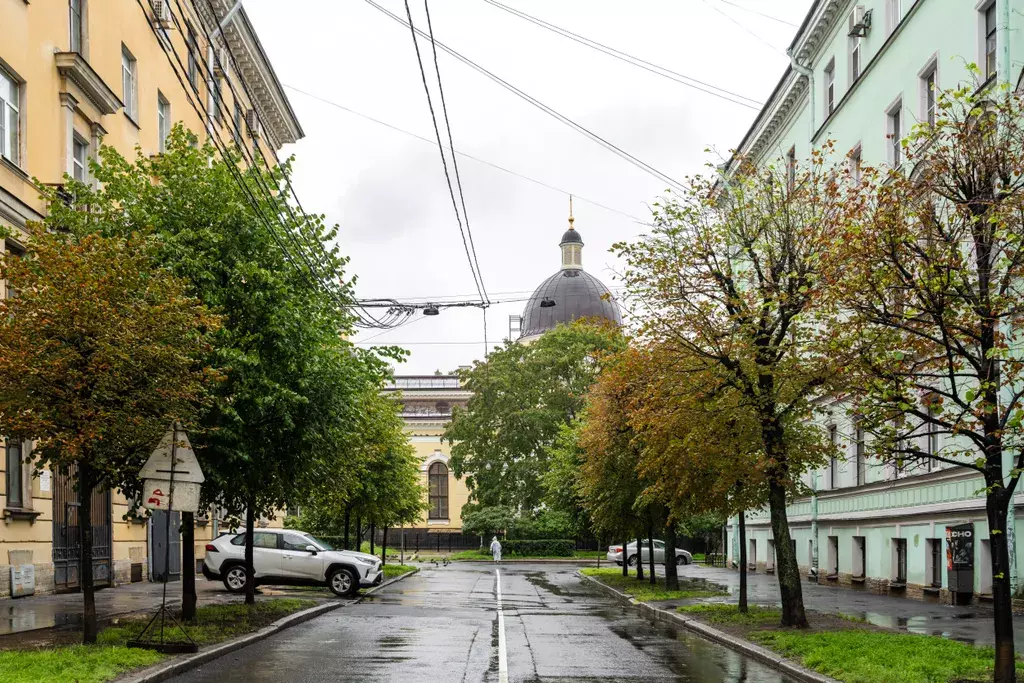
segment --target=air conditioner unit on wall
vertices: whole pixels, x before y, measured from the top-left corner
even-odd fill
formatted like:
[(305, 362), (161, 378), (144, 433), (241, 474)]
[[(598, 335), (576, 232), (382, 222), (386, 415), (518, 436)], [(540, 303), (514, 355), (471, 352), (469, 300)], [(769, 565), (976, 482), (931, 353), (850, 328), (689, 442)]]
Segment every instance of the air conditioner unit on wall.
[(871, 27), (872, 10), (866, 9), (862, 6), (855, 7), (850, 20), (850, 30), (848, 35), (851, 37), (866, 37)]
[(173, 20), (171, 14), (171, 10), (167, 0), (151, 0), (151, 4), (154, 16), (154, 22), (158, 27), (166, 29), (173, 28)]
[(227, 76), (227, 71), (230, 60), (230, 53), (226, 47), (222, 47), (215, 50), (214, 68), (214, 72), (217, 77), (224, 78)]
[(261, 122), (255, 109), (249, 109), (246, 114), (246, 124), (250, 137), (257, 138), (263, 137), (263, 130)]

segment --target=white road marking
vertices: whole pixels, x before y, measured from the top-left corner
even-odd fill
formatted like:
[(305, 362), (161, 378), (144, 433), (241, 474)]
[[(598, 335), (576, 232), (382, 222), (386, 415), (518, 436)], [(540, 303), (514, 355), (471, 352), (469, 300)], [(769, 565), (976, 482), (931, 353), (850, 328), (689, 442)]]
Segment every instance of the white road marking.
[(496, 591), (497, 605), (498, 627), (498, 679), (499, 683), (508, 683), (508, 670), (504, 621), (502, 605), (501, 582), (500, 570), (496, 568)]

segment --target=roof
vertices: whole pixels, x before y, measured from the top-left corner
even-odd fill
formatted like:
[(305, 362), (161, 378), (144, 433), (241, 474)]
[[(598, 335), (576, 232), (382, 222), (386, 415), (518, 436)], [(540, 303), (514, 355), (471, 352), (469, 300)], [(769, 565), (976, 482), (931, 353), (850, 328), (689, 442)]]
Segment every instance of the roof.
[(562, 235), (560, 245), (563, 245), (567, 243), (576, 243), (583, 244), (583, 240), (578, 231), (571, 227)]
[[(537, 336), (553, 329), (558, 325), (568, 323), (581, 318), (598, 317), (621, 325), (621, 314), (608, 289), (601, 281), (580, 269), (574, 268), (558, 271), (540, 284), (527, 303), (523, 316), (521, 339)], [(541, 307), (543, 299), (552, 299), (556, 305), (549, 307)]]

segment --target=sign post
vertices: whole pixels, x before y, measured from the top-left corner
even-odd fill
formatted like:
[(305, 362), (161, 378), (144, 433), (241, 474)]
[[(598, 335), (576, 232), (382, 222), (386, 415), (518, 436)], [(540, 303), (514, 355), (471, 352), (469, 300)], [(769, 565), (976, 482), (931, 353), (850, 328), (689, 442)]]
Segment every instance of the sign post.
[[(205, 480), (187, 436), (175, 422), (162, 439), (140, 472), (140, 476), (143, 480), (143, 506), (149, 509), (166, 510), (166, 532), (169, 544), (171, 516), (172, 511), (194, 512), (198, 510), (201, 485)], [(170, 563), (170, 548), (168, 547), (163, 575), (163, 594), (160, 608), (136, 639), (127, 643), (128, 647), (137, 647), (151, 649), (166, 653), (195, 653), (200, 648), (166, 608), (166, 594)], [(164, 640), (165, 622), (169, 619), (185, 637), (188, 642)], [(160, 620), (158, 639), (150, 630), (158, 616)]]

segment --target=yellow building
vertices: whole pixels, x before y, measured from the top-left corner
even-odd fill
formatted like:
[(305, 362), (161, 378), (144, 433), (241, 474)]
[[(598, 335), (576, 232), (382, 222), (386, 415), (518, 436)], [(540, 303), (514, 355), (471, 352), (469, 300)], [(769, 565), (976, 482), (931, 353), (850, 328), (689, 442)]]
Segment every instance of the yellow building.
[[(88, 162), (102, 143), (132, 159), (138, 146), (147, 155), (159, 154), (173, 123), (180, 121), (204, 140), (211, 139), (224, 149), (235, 145), (250, 164), (263, 165), (263, 158), (273, 162), (273, 151), (302, 137), (302, 130), (241, 4), (223, 0), (0, 0), (0, 226), (14, 233), (0, 245), (8, 253), (24, 250), (26, 222), (40, 220), (47, 210), (31, 180), (60, 185), (65, 174), (88, 183)], [(0, 475), (0, 598), (11, 594), (13, 585), (34, 574), (35, 592), (74, 589), (78, 584), (77, 499), (67, 479), (22, 463), (32, 446), (7, 440)], [(160, 529), (151, 522), (125, 521), (129, 503), (119, 493), (95, 493), (97, 541), (94, 575), (99, 585), (113, 585), (147, 577), (154, 535)], [(196, 531), (197, 559), (218, 521), (201, 521)]]
[(397, 376), (385, 390), (402, 403), (402, 416), (407, 434), (420, 461), (421, 476), (427, 495), (427, 508), (416, 525), (405, 530), (407, 547), (414, 545), (416, 536), (421, 538), (420, 547), (425, 544), (422, 539), (428, 534), (462, 532), (461, 510), (470, 497), (465, 481), (454, 478), (449, 463), (451, 445), (442, 441), (442, 435), (451, 418), (453, 406), (465, 406), (472, 393), (461, 386), (459, 377), (452, 375)]

